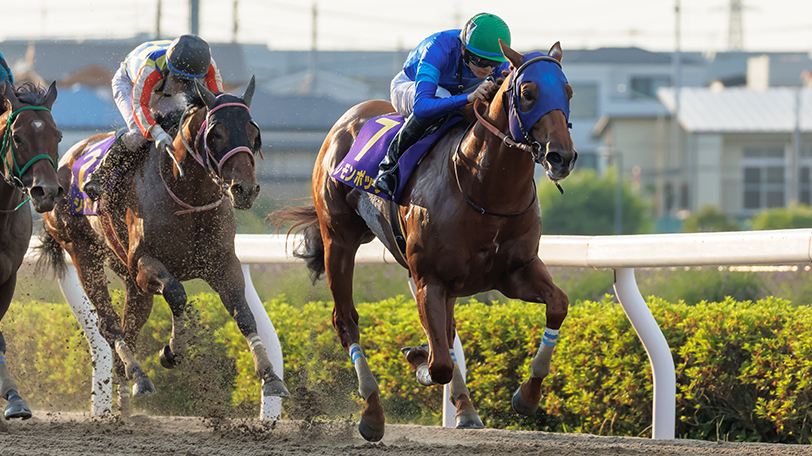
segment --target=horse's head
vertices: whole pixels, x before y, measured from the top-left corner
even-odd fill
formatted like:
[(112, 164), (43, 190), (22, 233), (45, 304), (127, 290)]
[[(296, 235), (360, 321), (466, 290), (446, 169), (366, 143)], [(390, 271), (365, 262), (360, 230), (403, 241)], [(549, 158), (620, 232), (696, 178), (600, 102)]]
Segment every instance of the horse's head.
[(253, 76), (241, 98), (227, 93), (215, 96), (206, 86), (198, 82), (196, 88), (207, 109), (205, 128), (202, 139), (208, 165), (212, 167), (231, 197), (236, 209), (249, 209), (258, 195), (260, 189), (255, 177), (255, 154), (261, 151), (260, 129), (250, 115), (249, 108), (255, 88), (255, 80)]
[(535, 51), (524, 55), (515, 51), (500, 40), (502, 52), (511, 64), (511, 72), (502, 85), (500, 91), (506, 102), (504, 107), (507, 112), (510, 135), (515, 142), (522, 143), (532, 147), (535, 161), (544, 166), (548, 177), (555, 182), (567, 177), (574, 167), (577, 157), (569, 131), (569, 101), (573, 93), (561, 68), (562, 50), (558, 41), (553, 45), (548, 55)]
[(10, 84), (0, 83), (0, 148), (5, 180), (30, 196), (36, 211), (41, 213), (52, 210), (63, 195), (63, 191), (58, 182), (56, 171), (56, 164), (58, 160), (58, 145), (62, 138), (62, 134), (55, 124), (50, 110), (57, 96), (57, 91), (55, 81), (47, 90), (29, 83), (23, 84), (15, 90)]

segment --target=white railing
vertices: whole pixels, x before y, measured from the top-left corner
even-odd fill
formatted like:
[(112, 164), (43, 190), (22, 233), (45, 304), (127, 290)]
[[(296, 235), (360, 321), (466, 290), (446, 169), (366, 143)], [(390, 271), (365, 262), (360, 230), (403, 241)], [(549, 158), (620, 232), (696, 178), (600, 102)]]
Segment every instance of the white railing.
[[(615, 270), (615, 293), (648, 353), (653, 373), (654, 392), (653, 405), (653, 439), (673, 439), (675, 430), (676, 392), (674, 364), (666, 340), (638, 290), (634, 275), (634, 268), (681, 266), (748, 265), (770, 265), (812, 263), (812, 229), (715, 233), (613, 236), (542, 236), (539, 253), (546, 266), (603, 268)], [(276, 333), (253, 287), (247, 265), (265, 263), (296, 263), (301, 261), (289, 255), (299, 238), (279, 235), (238, 235), (236, 243), (237, 254), (243, 264), (247, 297), (258, 324), (258, 328), (276, 371), (281, 375), (282, 353)], [(109, 347), (98, 334), (95, 313), (78, 285), (74, 270), (61, 284), (64, 293), (86, 333), (94, 360), (94, 377), (93, 414), (111, 410), (112, 358)], [(394, 258), (377, 240), (360, 248), (356, 263), (396, 263)], [(272, 419), (281, 414), (281, 401), (277, 398), (263, 398), (261, 418)], [(454, 426), (454, 408), (449, 399), (446, 385), (443, 413), (443, 426)], [(465, 361), (458, 337), (454, 347), (464, 376)]]

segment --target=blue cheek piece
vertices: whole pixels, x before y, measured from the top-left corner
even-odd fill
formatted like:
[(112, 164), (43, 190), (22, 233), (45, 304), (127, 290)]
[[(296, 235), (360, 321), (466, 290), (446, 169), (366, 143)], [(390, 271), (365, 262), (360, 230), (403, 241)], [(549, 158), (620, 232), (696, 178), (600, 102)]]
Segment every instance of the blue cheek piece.
[[(522, 125), (527, 133), (543, 116), (554, 110), (561, 110), (569, 123), (569, 102), (566, 92), (567, 79), (559, 65), (549, 61), (538, 61), (524, 68), (516, 79), (512, 81), (510, 88), (510, 96), (509, 123), (511, 135), (516, 142), (525, 143), (526, 139), (521, 127)], [(535, 82), (539, 88), (539, 99), (529, 112), (520, 111), (518, 104), (520, 95), (519, 90), (523, 82)], [(525, 61), (545, 54), (538, 52), (532, 52), (525, 55)]]

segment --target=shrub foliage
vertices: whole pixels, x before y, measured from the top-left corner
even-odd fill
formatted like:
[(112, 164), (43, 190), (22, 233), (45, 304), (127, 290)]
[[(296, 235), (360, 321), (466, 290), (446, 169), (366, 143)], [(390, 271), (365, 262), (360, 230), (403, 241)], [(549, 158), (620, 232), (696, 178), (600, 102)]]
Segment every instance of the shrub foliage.
[[(621, 307), (608, 295), (601, 300), (574, 303), (562, 329), (550, 376), (544, 380), (540, 412), (532, 418), (521, 417), (510, 411), (510, 396), (529, 374), (531, 359), (539, 347), (545, 323), (544, 306), (520, 301), (501, 303), (462, 302), (456, 307), (457, 328), (465, 349), (468, 383), (474, 403), (487, 427), (617, 435), (650, 436), (653, 386), (648, 358)], [(696, 439), (810, 443), (812, 388), (812, 333), (812, 309), (772, 298), (755, 302), (726, 299), (718, 303), (676, 304), (649, 297), (649, 305), (671, 348), (677, 374), (677, 437)], [(172, 371), (163, 370), (154, 353), (168, 341), (171, 325), (167, 305), (159, 299), (138, 343), (137, 355), (159, 389), (154, 397), (132, 399), (135, 409), (155, 414), (257, 416), (260, 390), (246, 342), (213, 294), (195, 296), (195, 334), (189, 362)], [(285, 360), (285, 379), (294, 397), (284, 401), (284, 417), (300, 419), (357, 419), (361, 406), (354, 372), (346, 352), (340, 347), (330, 322), (331, 304), (317, 301), (295, 308), (282, 297), (264, 304), (281, 339)], [(8, 342), (7, 360), (22, 393), (36, 409), (88, 409), (90, 394), (90, 357), (81, 333), (67, 305), (35, 303), (15, 304), (0, 326)], [(402, 346), (419, 344), (424, 337), (413, 301), (401, 297), (357, 306), (362, 330), (361, 343), (379, 382), (389, 423), (439, 424), (442, 388), (418, 386), (399, 350)]]

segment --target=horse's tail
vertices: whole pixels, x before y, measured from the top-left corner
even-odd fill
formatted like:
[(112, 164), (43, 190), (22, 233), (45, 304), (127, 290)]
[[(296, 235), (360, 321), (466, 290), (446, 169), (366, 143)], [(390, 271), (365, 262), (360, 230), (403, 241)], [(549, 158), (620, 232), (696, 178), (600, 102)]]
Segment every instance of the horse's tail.
[(291, 233), (299, 232), (303, 233), (303, 241), (295, 248), (293, 255), (298, 258), (304, 259), (310, 271), (311, 280), (313, 284), (325, 274), (325, 263), (324, 258), (325, 252), (323, 240), (321, 235), (318, 217), (314, 206), (284, 208), (273, 212), (267, 217), (276, 227), (277, 231), (285, 222), (293, 222), (287, 233), (288, 237)]
[(51, 234), (43, 226), (43, 234), (39, 236), (39, 244), (35, 245), (33, 249), (38, 252), (38, 258), (35, 265), (35, 269), (36, 273), (41, 273), (48, 269), (52, 269), (56, 277), (63, 278), (66, 274), (67, 266), (64, 255), (64, 251), (61, 246)]

